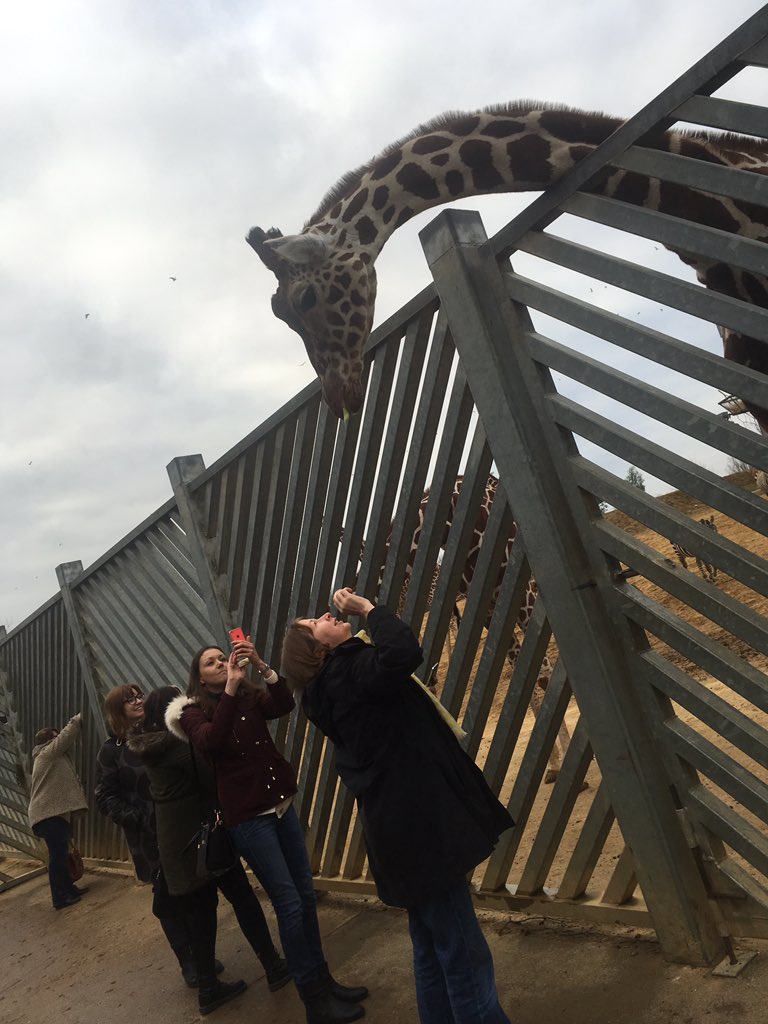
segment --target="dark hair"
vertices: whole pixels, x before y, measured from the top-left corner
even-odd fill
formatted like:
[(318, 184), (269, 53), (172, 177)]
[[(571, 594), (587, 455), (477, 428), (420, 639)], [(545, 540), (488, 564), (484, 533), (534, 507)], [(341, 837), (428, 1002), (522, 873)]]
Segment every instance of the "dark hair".
[(48, 743), (58, 735), (58, 730), (52, 727), (44, 727), (37, 732), (34, 737), (34, 745), (37, 746)]
[(166, 731), (165, 713), (169, 705), (173, 700), (181, 695), (179, 688), (174, 686), (167, 686), (152, 691), (145, 700), (144, 707), (144, 718), (140, 732), (155, 732)]
[[(196, 652), (191, 660), (188, 677), (187, 694), (190, 698), (194, 698), (208, 718), (212, 718), (214, 712), (217, 705), (215, 700), (203, 685), (200, 676), (200, 661), (205, 651), (212, 649), (227, 654), (217, 643), (211, 643), (203, 646)], [(246, 680), (238, 688), (238, 696), (245, 694), (250, 694), (261, 700), (263, 696), (261, 690), (250, 681)]]
[(116, 737), (124, 739), (131, 727), (135, 724), (134, 720), (129, 720), (125, 714), (125, 703), (132, 695), (143, 695), (139, 686), (135, 684), (126, 684), (115, 687), (109, 691), (104, 700), (105, 712), (107, 723), (111, 731)]
[(331, 649), (328, 645), (316, 639), (311, 629), (296, 618), (286, 629), (282, 646), (280, 669), (291, 691), (303, 690), (319, 673)]

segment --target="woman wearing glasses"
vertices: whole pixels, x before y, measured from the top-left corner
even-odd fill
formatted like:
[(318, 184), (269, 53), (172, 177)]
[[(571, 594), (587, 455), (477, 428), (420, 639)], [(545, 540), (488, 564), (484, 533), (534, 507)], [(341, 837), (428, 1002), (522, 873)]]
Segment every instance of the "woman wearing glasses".
[[(159, 873), (160, 864), (154, 808), (147, 771), (143, 759), (129, 748), (127, 741), (132, 731), (141, 727), (145, 717), (144, 695), (135, 684), (114, 687), (105, 697), (105, 713), (111, 735), (97, 755), (95, 799), (99, 810), (122, 828), (139, 881), (156, 883), (153, 910), (180, 965), (184, 979), (189, 987), (198, 987), (198, 973), (187, 929)], [(217, 879), (218, 887), (232, 905), (243, 932), (264, 966), (270, 991), (275, 991), (290, 980), (286, 965), (275, 948), (263, 912), (239, 862), (231, 871)], [(216, 972), (223, 969), (216, 960)]]

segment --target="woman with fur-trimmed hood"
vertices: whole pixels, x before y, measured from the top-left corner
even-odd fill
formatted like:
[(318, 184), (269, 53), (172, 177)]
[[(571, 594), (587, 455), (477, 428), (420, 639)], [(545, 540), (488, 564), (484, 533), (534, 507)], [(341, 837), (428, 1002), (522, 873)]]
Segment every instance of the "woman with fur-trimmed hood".
[[(170, 732), (166, 724), (166, 713), (184, 699), (177, 687), (165, 687), (152, 692), (145, 700), (143, 722), (128, 738), (129, 749), (136, 754), (146, 769), (155, 810), (157, 841), (167, 895), (164, 911), (178, 914), (184, 922), (196, 963), (199, 982), (199, 1006), (202, 1014), (207, 1014), (244, 991), (245, 982), (221, 983), (215, 976), (217, 887), (232, 905), (242, 932), (264, 966), (270, 990), (275, 991), (290, 980), (286, 965), (275, 948), (262, 909), (238, 858), (230, 870), (214, 878), (202, 878), (198, 875), (196, 838), (202, 822), (209, 819), (216, 806), (215, 787), (210, 768), (202, 758), (194, 758), (189, 743)], [(163, 888), (161, 884), (155, 888), (161, 899)]]

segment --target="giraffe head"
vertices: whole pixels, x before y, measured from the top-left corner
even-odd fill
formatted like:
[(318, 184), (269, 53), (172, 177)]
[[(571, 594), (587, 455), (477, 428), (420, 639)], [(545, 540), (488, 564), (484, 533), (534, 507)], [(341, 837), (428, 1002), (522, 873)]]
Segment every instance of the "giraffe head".
[(330, 239), (314, 230), (291, 236), (283, 236), (275, 227), (266, 232), (254, 226), (246, 238), (264, 263), (277, 276), (278, 288), (272, 298), (272, 311), (301, 337), (308, 355), (322, 385), (324, 400), (337, 417), (345, 419), (362, 408), (365, 391), (363, 380), (363, 349), (371, 330), (376, 296), (376, 275), (371, 255), (356, 248), (344, 247), (344, 239)]

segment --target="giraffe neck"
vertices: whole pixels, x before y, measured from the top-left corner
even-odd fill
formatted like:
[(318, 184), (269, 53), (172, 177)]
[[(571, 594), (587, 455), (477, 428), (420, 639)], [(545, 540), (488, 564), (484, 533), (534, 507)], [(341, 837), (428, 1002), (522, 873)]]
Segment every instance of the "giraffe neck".
[[(303, 230), (323, 234), (335, 248), (366, 252), (372, 262), (392, 233), (419, 212), (457, 199), (475, 195), (544, 189), (573, 167), (616, 130), (623, 121), (603, 114), (529, 104), (493, 108), (481, 112), (447, 114), (421, 127), (360, 168), (344, 177), (329, 193)], [(649, 144), (654, 147), (753, 170), (768, 166), (768, 152), (763, 144), (749, 140), (729, 141), (728, 148), (721, 148), (716, 137), (706, 138), (668, 131)], [(681, 187), (656, 183), (641, 174), (617, 170), (593, 190), (635, 203), (680, 214)], [(748, 233), (724, 200), (709, 196), (709, 209), (703, 210), (699, 193), (698, 211), (710, 225), (741, 233)]]

